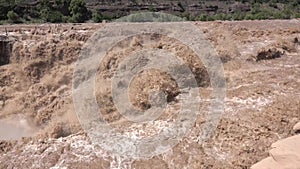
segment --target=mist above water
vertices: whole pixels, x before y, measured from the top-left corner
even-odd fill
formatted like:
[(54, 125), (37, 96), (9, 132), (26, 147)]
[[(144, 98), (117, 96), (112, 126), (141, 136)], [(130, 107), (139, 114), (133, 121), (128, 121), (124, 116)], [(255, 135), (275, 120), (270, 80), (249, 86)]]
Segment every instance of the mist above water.
[(22, 138), (23, 137), (29, 137), (33, 135), (34, 134), (34, 130), (31, 128), (26, 119), (1, 119), (0, 122), (0, 140), (17, 140)]

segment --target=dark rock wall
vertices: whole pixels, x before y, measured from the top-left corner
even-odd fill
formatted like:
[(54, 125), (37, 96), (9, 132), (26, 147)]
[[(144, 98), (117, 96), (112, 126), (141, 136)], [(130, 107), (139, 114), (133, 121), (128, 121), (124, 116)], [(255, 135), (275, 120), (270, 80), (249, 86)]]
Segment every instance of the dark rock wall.
[(0, 66), (4, 65), (9, 64), (11, 51), (12, 51), (12, 44), (13, 44), (11, 40), (9, 40), (9, 38), (5, 36), (0, 36)]

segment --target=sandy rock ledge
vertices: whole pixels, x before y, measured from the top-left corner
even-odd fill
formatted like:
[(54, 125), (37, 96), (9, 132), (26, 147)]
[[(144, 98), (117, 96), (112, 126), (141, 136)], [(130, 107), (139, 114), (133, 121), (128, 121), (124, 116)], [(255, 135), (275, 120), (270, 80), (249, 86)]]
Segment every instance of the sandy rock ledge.
[[(276, 143), (272, 144), (271, 148), (272, 148), (269, 153), (269, 157), (268, 157), (251, 167), (251, 169), (299, 169), (300, 163), (300, 136), (298, 133), (298, 135), (287, 138), (276, 142)], [(300, 122), (295, 125), (293, 129), (295, 132), (300, 130)]]

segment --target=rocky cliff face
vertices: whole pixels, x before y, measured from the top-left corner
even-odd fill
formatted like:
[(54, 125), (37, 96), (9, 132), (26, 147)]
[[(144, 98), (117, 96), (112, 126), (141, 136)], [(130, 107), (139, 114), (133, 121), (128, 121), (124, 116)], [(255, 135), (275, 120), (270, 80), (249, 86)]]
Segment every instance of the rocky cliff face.
[(245, 12), (250, 10), (250, 6), (249, 4), (232, 1), (195, 1), (191, 0), (185, 1), (174, 1), (170, 0), (166, 1), (139, 1), (141, 0), (127, 1), (124, 0), (120, 1), (102, 1), (86, 0), (88, 8), (94, 11), (99, 11), (104, 14), (110, 16), (114, 16), (119, 17), (128, 15), (132, 13), (147, 11), (156, 11), (168, 13), (178, 15), (187, 14), (195, 16), (199, 16), (200, 14), (204, 14), (227, 13), (232, 13), (237, 11), (241, 11)]
[(10, 57), (12, 52), (12, 48), (14, 41), (14, 39), (10, 39), (9, 37), (5, 36), (0, 36), (0, 66), (3, 65), (8, 64), (10, 60)]

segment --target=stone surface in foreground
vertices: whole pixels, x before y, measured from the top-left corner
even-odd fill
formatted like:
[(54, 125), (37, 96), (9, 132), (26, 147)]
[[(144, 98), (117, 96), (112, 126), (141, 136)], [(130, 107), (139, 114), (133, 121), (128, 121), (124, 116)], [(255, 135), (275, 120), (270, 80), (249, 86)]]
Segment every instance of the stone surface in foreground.
[[(296, 136), (291, 137), (278, 141), (271, 146), (272, 148), (269, 153), (269, 157), (256, 164), (251, 167), (251, 169), (299, 169), (300, 165), (300, 135), (296, 135)], [(294, 129), (300, 124), (298, 123), (299, 124), (295, 125)]]

